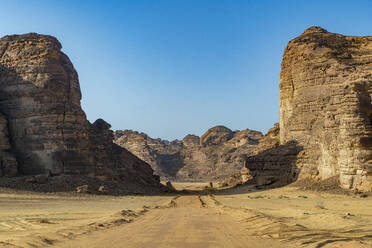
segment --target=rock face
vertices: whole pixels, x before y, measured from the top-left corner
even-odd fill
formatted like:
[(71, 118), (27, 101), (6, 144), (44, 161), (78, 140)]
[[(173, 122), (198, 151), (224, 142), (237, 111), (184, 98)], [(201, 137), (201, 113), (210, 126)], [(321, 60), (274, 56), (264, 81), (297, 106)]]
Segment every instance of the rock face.
[(297, 165), (299, 152), (304, 148), (295, 141), (291, 141), (281, 145), (279, 133), (280, 135), (279, 123), (276, 123), (259, 142), (259, 143), (255, 148), (252, 156), (248, 157), (246, 161), (246, 168), (248, 168), (253, 179), (252, 182), (261, 185), (265, 185), (274, 184), (278, 186), (287, 184), (296, 180), (298, 176), (299, 172)]
[(338, 176), (341, 185), (346, 188), (356, 188), (366, 190), (372, 190), (372, 107), (371, 103), (372, 83), (372, 36), (364, 37), (345, 36), (328, 32), (320, 27), (311, 27), (300, 36), (289, 42), (284, 54), (280, 79), (280, 145), (294, 141), (304, 148), (298, 155), (296, 165), (300, 171), (300, 177), (308, 177), (324, 179), (334, 176)]
[(113, 134), (108, 123), (100, 119), (92, 124), (87, 121), (85, 114), (80, 105), (81, 95), (77, 72), (68, 58), (61, 50), (61, 45), (54, 37), (29, 33), (31, 34), (6, 36), (0, 39), (0, 135), (1, 175), (12, 175), (19, 174), (23, 175), (47, 173), (54, 175), (68, 174), (73, 175), (101, 176), (125, 180), (145, 185), (155, 185), (159, 183), (158, 178), (152, 176), (152, 168), (124, 149), (113, 143)]
[(229, 129), (223, 126), (215, 126), (217, 127), (210, 128), (207, 132), (203, 134), (200, 140), (200, 145), (204, 146), (217, 145), (218, 145), (229, 140), (234, 136), (233, 132)]
[(156, 173), (164, 178), (180, 180), (190, 180), (213, 179), (231, 174), (244, 168), (246, 156), (252, 154), (254, 149), (262, 135), (260, 132), (251, 130), (236, 131), (234, 132), (223, 126), (217, 126), (210, 129), (200, 138), (195, 135), (186, 135), (182, 141), (175, 140), (171, 142), (158, 139), (152, 139), (148, 135), (129, 130), (119, 131), (114, 132), (117, 138), (114, 142), (127, 149), (140, 158), (152, 165)]
[[(115, 132), (115, 137), (116, 135), (115, 143), (124, 148), (128, 150), (135, 155), (150, 164), (154, 170), (156, 174), (164, 177), (168, 174), (164, 172), (166, 165), (162, 165), (161, 161), (165, 161), (167, 156), (177, 153), (180, 149), (181, 145), (176, 142), (171, 143), (160, 139), (152, 139), (146, 134), (133, 131), (129, 130), (120, 130)], [(167, 161), (170, 163), (172, 161)], [(175, 162), (178, 163), (178, 161)]]
[(278, 147), (280, 145), (280, 141), (279, 132), (280, 131), (279, 127), (279, 123), (275, 123), (273, 128), (272, 128), (264, 135), (262, 139), (260, 139), (259, 144), (255, 147), (254, 152), (255, 156), (256, 155), (266, 150)]
[(12, 177), (17, 175), (18, 170), (16, 158), (15, 157), (10, 151), (11, 146), (10, 145), (8, 133), (8, 123), (6, 119), (3, 115), (0, 114), (0, 160), (1, 158), (0, 165), (0, 177), (3, 176), (8, 176)]
[(222, 177), (218, 178), (216, 182), (219, 188), (220, 187), (233, 187), (244, 184), (248, 182), (253, 178), (250, 172), (250, 170), (245, 167), (241, 169), (241, 170), (234, 173), (233, 174), (226, 177)]

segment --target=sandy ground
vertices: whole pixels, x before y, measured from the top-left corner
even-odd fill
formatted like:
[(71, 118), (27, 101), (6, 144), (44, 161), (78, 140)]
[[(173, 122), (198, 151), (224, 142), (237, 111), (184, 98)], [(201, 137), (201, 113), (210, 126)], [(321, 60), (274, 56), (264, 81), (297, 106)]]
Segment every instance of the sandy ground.
[(261, 237), (267, 237), (294, 242), (300, 247), (372, 247), (372, 197), (362, 198), (357, 195), (338, 195), (325, 193), (302, 191), (292, 187), (286, 187), (256, 192), (247, 186), (230, 190), (223, 193), (217, 193), (213, 198), (216, 204), (229, 211), (233, 209), (241, 213), (241, 221), (249, 225), (246, 234)]
[(123, 197), (101, 196), (64, 196), (41, 194), (18, 194), (0, 193), (0, 247), (36, 247), (53, 246), (58, 240), (69, 240), (81, 235), (98, 230), (105, 229), (109, 226), (120, 225), (123, 217), (119, 212), (126, 209), (131, 209), (139, 212), (144, 208), (165, 204), (171, 200), (172, 196), (127, 196)]
[[(122, 197), (100, 196), (86, 196), (82, 197), (33, 194), (0, 194), (0, 247), (59, 247), (64, 248), (107, 247), (111, 248), (122, 247), (146, 248), (153, 247), (192, 248), (217, 247), (340, 247), (372, 247), (372, 197), (362, 198), (358, 196), (339, 195), (301, 191), (289, 186), (276, 189), (258, 191), (249, 186), (245, 186), (208, 195), (201, 194), (165, 196), (130, 196)], [(199, 183), (174, 183), (176, 189), (202, 189), (207, 184)]]

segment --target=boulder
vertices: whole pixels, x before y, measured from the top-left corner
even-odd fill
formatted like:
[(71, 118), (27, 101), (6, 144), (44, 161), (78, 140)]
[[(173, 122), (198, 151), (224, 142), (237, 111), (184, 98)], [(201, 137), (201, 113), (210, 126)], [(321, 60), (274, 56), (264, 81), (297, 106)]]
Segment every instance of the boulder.
[(82, 193), (86, 194), (91, 192), (90, 186), (88, 185), (83, 185), (76, 187), (76, 193)]

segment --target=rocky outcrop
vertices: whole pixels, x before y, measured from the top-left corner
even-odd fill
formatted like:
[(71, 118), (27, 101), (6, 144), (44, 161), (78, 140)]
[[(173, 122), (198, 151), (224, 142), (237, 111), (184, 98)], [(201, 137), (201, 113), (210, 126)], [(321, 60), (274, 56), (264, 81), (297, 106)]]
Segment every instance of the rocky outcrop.
[(372, 36), (366, 37), (356, 37), (330, 33), (319, 27), (311, 27), (298, 37), (290, 41), (284, 52), (280, 77), (280, 144), (283, 145), (289, 142), (297, 142), (303, 149), (298, 156), (296, 164), (300, 172), (300, 177), (310, 177), (316, 179), (324, 179), (338, 175), (341, 187), (368, 190), (372, 190), (372, 107), (371, 103), (372, 83)]
[(234, 187), (240, 185), (242, 185), (252, 180), (253, 178), (251, 174), (250, 170), (245, 167), (243, 167), (240, 171), (236, 171), (236, 172), (226, 177), (221, 177), (216, 180), (218, 187)]
[(234, 136), (233, 132), (229, 129), (223, 126), (215, 126), (217, 127), (210, 128), (207, 132), (203, 134), (200, 140), (200, 145), (204, 146), (217, 145), (218, 145), (229, 140)]
[(129, 130), (120, 130), (115, 132), (116, 139), (115, 143), (127, 149), (140, 158), (152, 165), (156, 174), (168, 179), (185, 180), (198, 180), (219, 178), (231, 174), (244, 168), (245, 161), (247, 156), (251, 155), (254, 149), (262, 135), (260, 132), (252, 130), (233, 131), (223, 126), (218, 126), (210, 129), (200, 138), (195, 135), (186, 135), (182, 141), (175, 140), (171, 142), (159, 139), (152, 139), (148, 135)]
[(30, 33), (31, 34), (6, 36), (0, 39), (0, 105), (1, 171), (3, 175), (13, 175), (17, 173), (21, 175), (27, 175), (47, 173), (54, 176), (59, 175), (80, 175), (98, 177), (103, 177), (145, 185), (155, 186), (159, 184), (159, 179), (153, 176), (150, 166), (134, 156), (129, 152), (113, 143), (113, 133), (110, 129), (110, 125), (101, 119), (92, 124), (87, 120), (85, 114), (80, 105), (81, 95), (77, 72), (68, 58), (61, 50), (61, 45), (54, 37)]
[[(118, 137), (115, 139), (115, 143), (124, 148), (128, 150), (135, 155), (152, 166), (153, 169), (156, 174), (164, 177), (166, 176), (160, 166), (160, 154), (168, 154), (166, 150), (170, 150), (170, 153), (179, 151), (178, 150), (177, 146), (172, 145), (159, 139), (152, 139), (146, 134), (133, 131), (129, 130), (119, 130), (115, 132), (114, 137)], [(160, 151), (159, 153), (155, 151)]]
[(275, 123), (273, 128), (270, 129), (260, 140), (258, 144), (255, 148), (254, 151), (254, 155), (256, 155), (266, 150), (278, 147), (280, 145), (280, 141), (279, 132), (280, 131), (279, 127), (279, 123)]
[(196, 147), (200, 145), (200, 137), (195, 135), (189, 134), (187, 135), (186, 135), (182, 141), (182, 144), (187, 147)]
[(280, 123), (273, 128), (260, 140), (259, 145), (255, 147), (254, 155), (247, 158), (246, 165), (257, 184), (269, 184), (273, 183), (286, 184), (297, 179), (311, 179), (315, 181), (336, 178), (341, 186), (348, 189), (365, 190), (372, 190), (372, 107), (371, 103), (372, 81), (372, 37), (354, 37), (331, 33), (319, 27), (310, 27), (300, 36), (289, 42), (283, 57), (280, 81)]
[(280, 142), (280, 133), (279, 124), (277, 123), (270, 129), (259, 142), (259, 143), (255, 148), (252, 156), (247, 157), (245, 168), (248, 168), (252, 177), (251, 183), (254, 183), (258, 185), (273, 185), (278, 186), (285, 185), (294, 181), (298, 178), (299, 170), (297, 166), (298, 156), (301, 151), (304, 148), (295, 141), (291, 141), (281, 145)]
[(10, 151), (11, 146), (10, 145), (8, 133), (8, 123), (6, 119), (3, 115), (0, 114), (0, 177), (3, 176), (7, 176), (12, 177), (17, 175), (18, 169), (17, 162), (15, 157)]

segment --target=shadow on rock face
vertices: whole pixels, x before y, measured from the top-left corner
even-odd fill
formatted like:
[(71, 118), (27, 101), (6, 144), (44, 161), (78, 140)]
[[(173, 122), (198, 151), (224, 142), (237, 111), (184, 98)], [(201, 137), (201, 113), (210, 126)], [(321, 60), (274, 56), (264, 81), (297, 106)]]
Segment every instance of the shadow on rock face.
[[(153, 176), (153, 171), (150, 166), (126, 150), (113, 143), (113, 133), (110, 129), (110, 125), (100, 118), (92, 124), (88, 121), (80, 104), (81, 96), (79, 81), (77, 73), (68, 57), (61, 50), (61, 45), (54, 37), (32, 33), (31, 34), (7, 36), (0, 39), (0, 187), (4, 187), (45, 192), (63, 191), (84, 184), (91, 184), (97, 189), (101, 186), (116, 188), (120, 187), (121, 191), (137, 192), (144, 192), (148, 189), (155, 191), (161, 190), (159, 177)], [(47, 174), (52, 176), (47, 180), (37, 180), (33, 176)], [(2, 178), (16, 176), (20, 177), (25, 176), (30, 178), (25, 180), (18, 178)], [(86, 177), (86, 183), (82, 178)]]
[(271, 148), (261, 152), (256, 155), (248, 157), (246, 162), (246, 166), (250, 171), (253, 178), (252, 183), (256, 184), (259, 186), (271, 185), (276, 186), (283, 186), (293, 182), (297, 180), (299, 173), (300, 169), (296, 165), (297, 158), (299, 154), (304, 148), (295, 141), (291, 141), (273, 148)]
[(178, 153), (170, 154), (158, 154), (160, 161), (162, 161), (161, 166), (159, 166), (161, 170), (165, 172), (172, 178), (176, 178), (177, 174), (185, 165), (185, 164), (181, 155), (180, 152), (176, 152)]

